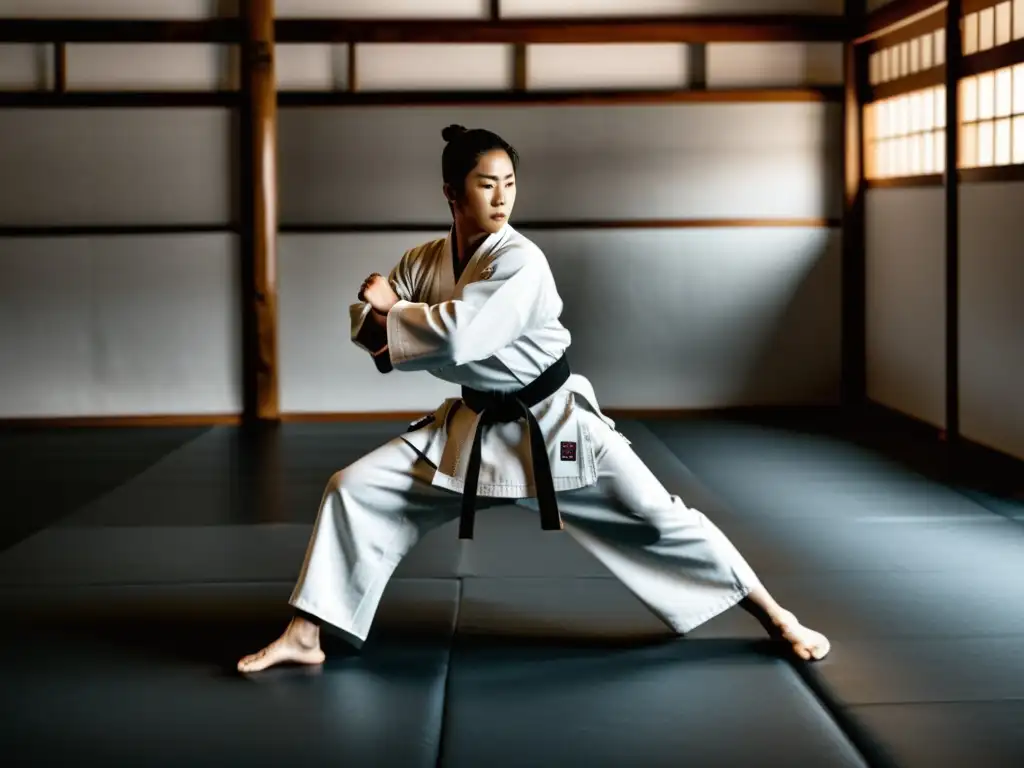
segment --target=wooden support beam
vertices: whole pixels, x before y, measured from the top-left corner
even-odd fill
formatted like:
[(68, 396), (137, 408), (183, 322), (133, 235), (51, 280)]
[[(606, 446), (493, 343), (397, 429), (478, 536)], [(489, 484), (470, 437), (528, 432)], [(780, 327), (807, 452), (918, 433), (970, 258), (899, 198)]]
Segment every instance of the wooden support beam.
[(862, 37), (876, 35), (905, 21), (935, 11), (940, 10), (945, 0), (895, 0), (865, 16), (859, 25), (850, 29), (857, 31), (855, 36)]
[(177, 42), (238, 43), (244, 38), (240, 19), (160, 20), (70, 19), (28, 19), (8, 18), (0, 20), (0, 42), (6, 43), (149, 42)]
[(949, 0), (946, 10), (945, 39), (946, 79), (945, 83), (946, 103), (946, 132), (944, 181), (945, 215), (945, 338), (946, 400), (945, 404), (946, 438), (950, 448), (951, 469), (955, 467), (955, 458), (960, 429), (959, 422), (959, 181), (958, 177), (959, 111), (958, 85), (963, 63), (960, 24), (962, 9), (961, 0)]
[(522, 93), (527, 91), (528, 83), (528, 57), (527, 46), (524, 44), (516, 44), (513, 48), (513, 90)]
[[(459, 20), (336, 19), (286, 18), (274, 21), (276, 41), (291, 43), (398, 42), (482, 43), (689, 42), (846, 41), (849, 32), (839, 15), (775, 15), (702, 16), (698, 15), (626, 17)], [(120, 20), (86, 19), (37, 20), (0, 18), (0, 42), (13, 43), (90, 42), (181, 42), (242, 43), (246, 33), (238, 19), (174, 20)]]
[(0, 238), (66, 237), (105, 237), (204, 234), (233, 234), (239, 231), (237, 227), (229, 223), (194, 223), (192, 224), (166, 224), (144, 225), (107, 224), (33, 225), (24, 225), (20, 226), (0, 225)]
[(242, 184), (242, 230), (244, 366), (244, 415), (247, 422), (279, 421), (278, 374), (276, 246), (278, 210), (276, 125), (277, 109), (274, 61), (274, 0), (248, 0), (243, 6), (246, 37), (243, 44), (243, 96), (241, 148)]
[[(868, 82), (867, 52), (856, 47), (851, 41), (844, 44), (844, 94), (843, 98), (844, 142), (843, 172), (844, 176), (842, 251), (842, 351), (841, 398), (844, 406), (861, 407), (866, 399), (866, 243), (863, 108)], [(865, 12), (865, 0), (846, 0), (845, 11), (848, 24), (852, 30), (862, 24)]]
[(687, 58), (688, 60), (687, 69), (689, 80), (689, 88), (696, 90), (707, 90), (707, 68), (708, 60), (707, 45), (703, 43), (692, 43), (687, 45)]
[(355, 43), (350, 43), (347, 47), (347, 92), (354, 93), (358, 90), (358, 72), (357, 47)]
[[(842, 98), (842, 87), (825, 86), (769, 89), (754, 88), (708, 90), (688, 89), (561, 91), (536, 90), (476, 91), (377, 91), (373, 92), (315, 91), (281, 91), (277, 97), (279, 107), (335, 107), (390, 106), (397, 107), (447, 105), (512, 105), (516, 106), (699, 103), (764, 103), (839, 102)], [(520, 76), (525, 78), (525, 69)]]
[(57, 93), (63, 93), (67, 90), (66, 63), (66, 44), (59, 42), (54, 45), (54, 91)]
[[(841, 220), (828, 218), (680, 218), (676, 219), (583, 219), (561, 220), (516, 220), (514, 226), (519, 230), (534, 230), (553, 231), (576, 230), (584, 231), (630, 229), (695, 229), (778, 228), (839, 228), (842, 224)], [(358, 233), (443, 232), (451, 225), (442, 221), (422, 222), (358, 223), (282, 223), (279, 228), (280, 233), (295, 234), (354, 234)]]
[(241, 92), (230, 91), (73, 91), (0, 91), (0, 107), (36, 108), (40, 109), (59, 108), (179, 108), (237, 107), (241, 98)]
[(421, 20), (277, 19), (277, 40), (290, 43), (315, 42), (432, 43), (506, 43), (511, 44), (550, 43), (694, 42), (844, 41), (849, 34), (841, 16), (800, 15), (692, 16), (455, 20)]

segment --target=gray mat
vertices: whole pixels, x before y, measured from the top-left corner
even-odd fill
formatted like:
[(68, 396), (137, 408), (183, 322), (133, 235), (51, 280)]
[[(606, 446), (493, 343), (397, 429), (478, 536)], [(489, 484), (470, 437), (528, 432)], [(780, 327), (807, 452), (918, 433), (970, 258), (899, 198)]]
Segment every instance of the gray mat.
[[(312, 528), (309, 524), (269, 524), (261, 525), (200, 526), (56, 527), (40, 532), (0, 554), (0, 585), (157, 584), (256, 581), (294, 581), (299, 574)], [(395, 578), (451, 578), (457, 569), (458, 552), (457, 522), (432, 531), (396, 569)]]
[(899, 768), (964, 768), (971, 765), (980, 768), (1018, 768), (1024, 764), (1024, 701), (1014, 701), (919, 704), (866, 706), (853, 708), (852, 715), (869, 732)]
[[(260, 594), (250, 585), (245, 596), (222, 587), (176, 588), (132, 596), (90, 593), (74, 596), (89, 607), (55, 621), (7, 626), (2, 639), (5, 722), (0, 744), (6, 757), (43, 763), (131, 765), (322, 765), (336, 762), (342, 754), (347, 765), (436, 766), (450, 638), (456, 612), (458, 585), (452, 581), (400, 581), (390, 584), (370, 641), (358, 655), (331, 637), (324, 638), (329, 661), (321, 668), (283, 667), (245, 678), (232, 671), (235, 660), (277, 636), (288, 617), (276, 601), (281, 591)], [(138, 612), (144, 596), (149, 611)], [(225, 616), (217, 607), (231, 607)]]
[[(462, 636), (541, 638), (599, 643), (610, 642), (677, 639), (677, 635), (615, 578), (590, 579), (540, 578), (503, 579), (464, 579), (457, 632)], [(754, 619), (738, 608), (719, 615), (689, 635), (686, 639), (764, 639), (764, 632)]]
[(613, 649), (546, 644), (542, 647), (461, 640), (453, 650), (441, 764), (449, 768), (540, 765), (609, 768), (633, 765), (651, 767), (687, 765), (728, 768), (790, 765), (835, 767), (867, 765), (785, 662), (722, 642), (668, 643)]
[(807, 672), (820, 677), (833, 699), (845, 706), (868, 704), (927, 703), (1024, 699), (1024, 635), (930, 639), (926, 638), (873, 640), (842, 639), (833, 654), (823, 662), (808, 667)]
[(4, 549), (26, 536), (51, 525), (131, 478), (172, 452), (208, 431), (207, 427), (156, 427), (125, 429), (39, 429), (35, 428), (0, 430), (0, 483), (4, 490), (0, 528), (0, 549)]
[(990, 511), (958, 492), (914, 472), (890, 457), (832, 436), (805, 433), (748, 424), (721, 422), (692, 422), (650, 421), (645, 424), (717, 496), (745, 518), (776, 521), (791, 525), (807, 517), (825, 520), (882, 519), (894, 522), (967, 522), (994, 517)]

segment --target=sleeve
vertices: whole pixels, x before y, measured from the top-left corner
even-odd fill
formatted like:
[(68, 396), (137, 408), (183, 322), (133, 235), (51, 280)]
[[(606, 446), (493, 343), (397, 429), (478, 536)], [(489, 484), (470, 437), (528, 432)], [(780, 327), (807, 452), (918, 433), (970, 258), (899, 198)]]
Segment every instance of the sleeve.
[[(415, 284), (413, 278), (411, 264), (413, 251), (407, 251), (391, 271), (388, 278), (392, 288), (401, 300), (410, 301), (415, 300)], [(379, 350), (369, 349), (362, 340), (362, 332), (364, 322), (372, 310), (368, 302), (359, 302), (350, 305), (350, 333), (352, 342), (357, 346), (372, 354)]]
[(474, 281), (464, 288), (461, 298), (433, 305), (411, 301), (399, 301), (388, 314), (387, 335), (393, 366), (399, 370), (429, 370), (453, 365), (457, 366), (491, 357), (523, 334), (540, 313), (551, 276), (543, 255), (526, 248), (512, 248), (496, 256), (490, 267), (494, 269), (487, 278)]

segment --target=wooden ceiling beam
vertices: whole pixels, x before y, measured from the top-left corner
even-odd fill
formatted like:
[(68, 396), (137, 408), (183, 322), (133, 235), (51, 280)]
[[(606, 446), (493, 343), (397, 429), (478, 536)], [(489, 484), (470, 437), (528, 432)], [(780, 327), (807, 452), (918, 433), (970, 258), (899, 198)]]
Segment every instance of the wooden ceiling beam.
[[(569, 43), (679, 42), (684, 43), (798, 41), (845, 41), (849, 31), (842, 16), (802, 15), (740, 15), (732, 16), (690, 16), (456, 20), (396, 20), (277, 18), (274, 23), (276, 41), (286, 43), (504, 43), (512, 44)], [(245, 31), (237, 18), (196, 20), (130, 20), (66, 19), (56, 20), (0, 19), (0, 43), (194, 42), (219, 43), (241, 43)]]

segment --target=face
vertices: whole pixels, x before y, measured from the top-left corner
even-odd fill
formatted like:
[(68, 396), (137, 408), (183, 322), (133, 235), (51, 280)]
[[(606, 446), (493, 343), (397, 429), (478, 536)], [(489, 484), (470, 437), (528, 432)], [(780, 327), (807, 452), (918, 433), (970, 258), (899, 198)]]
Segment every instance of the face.
[(465, 179), (463, 197), (455, 202), (456, 214), (471, 230), (491, 234), (501, 229), (510, 217), (516, 199), (515, 175), (512, 163), (507, 153), (502, 150), (494, 150), (481, 156), (476, 166)]

